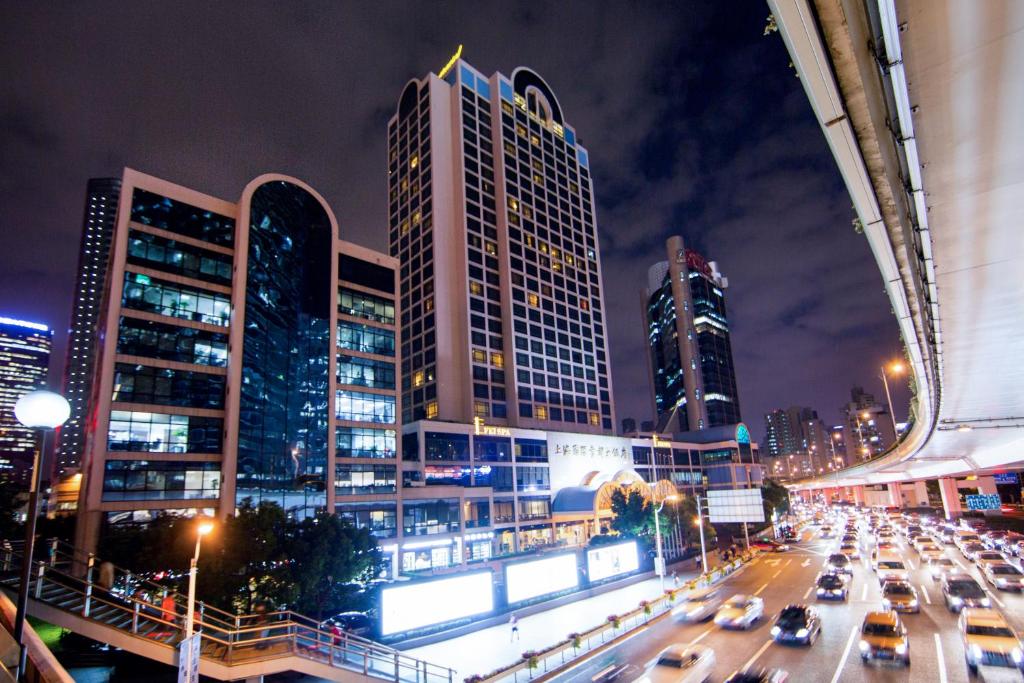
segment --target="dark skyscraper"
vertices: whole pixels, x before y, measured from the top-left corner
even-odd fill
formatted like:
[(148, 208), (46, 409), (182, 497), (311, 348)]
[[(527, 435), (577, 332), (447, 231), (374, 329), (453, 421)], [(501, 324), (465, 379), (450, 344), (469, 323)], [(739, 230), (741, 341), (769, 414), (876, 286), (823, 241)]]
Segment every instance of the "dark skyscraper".
[(27, 486), (37, 443), (35, 431), (21, 425), (14, 414), (14, 405), (22, 395), (43, 387), (47, 380), (52, 342), (52, 331), (45, 325), (0, 316), (0, 479)]
[(699, 253), (684, 247), (681, 237), (672, 237), (666, 243), (668, 260), (656, 264), (648, 270), (648, 288), (644, 293), (644, 313), (650, 351), (654, 407), (661, 429), (697, 430), (709, 427), (738, 423), (741, 419), (724, 296), (728, 281), (716, 269), (714, 262), (707, 262)]
[(85, 446), (84, 429), (90, 399), (98, 333), (98, 321), (121, 185), (120, 178), (97, 178), (88, 180), (74, 300), (69, 329), (63, 383), (63, 393), (72, 408), (70, 417), (60, 430), (55, 457), (55, 466), (58, 473), (79, 464)]

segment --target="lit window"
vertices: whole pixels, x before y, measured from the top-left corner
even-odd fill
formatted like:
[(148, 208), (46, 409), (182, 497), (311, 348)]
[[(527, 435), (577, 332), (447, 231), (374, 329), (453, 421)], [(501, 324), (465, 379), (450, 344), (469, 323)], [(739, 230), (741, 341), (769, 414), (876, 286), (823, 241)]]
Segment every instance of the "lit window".
[(492, 256), (496, 256), (498, 252), (497, 246), (494, 242), (486, 241), (485, 244), (485, 251)]
[(400, 235), (406, 235), (409, 231), (410, 225), (408, 219), (403, 219), (400, 224)]
[(532, 210), (528, 207), (524, 206), (522, 211), (523, 215), (526, 219), (532, 219), (533, 215)]
[(541, 253), (548, 254), (549, 250), (547, 243), (543, 242), (539, 242), (539, 249)]
[(557, 261), (555, 261), (551, 263), (551, 268), (555, 271), (561, 271), (561, 263)]
[(424, 299), (424, 311), (432, 311), (434, 307), (433, 299), (432, 295)]
[(487, 355), (485, 351), (481, 349), (474, 348), (472, 351), (472, 358), (474, 362), (485, 363), (487, 362)]
[(513, 198), (509, 198), (508, 203), (509, 207), (513, 210), (518, 210), (519, 208), (519, 203), (517, 199)]
[(592, 426), (599, 426), (599, 415), (593, 412), (589, 414), (589, 421)]
[(527, 133), (526, 134), (526, 129), (520, 124), (516, 124), (515, 131), (516, 129), (516, 134), (522, 137), (526, 137)]
[(539, 296), (535, 293), (528, 293), (528, 302), (530, 306), (535, 307), (539, 307)]
[(487, 403), (478, 401), (474, 403), (474, 415), (477, 417), (488, 417), (488, 407)]
[(481, 284), (474, 281), (470, 281), (469, 285), (471, 294), (479, 296), (483, 294), (483, 288)]
[(503, 111), (507, 114), (512, 115), (513, 111), (512, 107), (507, 101), (502, 101), (501, 106)]
[(491, 361), (492, 365), (500, 368), (504, 368), (503, 354), (500, 352), (491, 352)]
[(588, 311), (590, 308), (589, 301), (581, 298), (580, 303), (580, 308), (583, 310)]
[(419, 161), (418, 155), (413, 155), (409, 161), (409, 165), (411, 169), (415, 169), (418, 165)]
[(535, 407), (534, 416), (539, 420), (547, 420), (548, 416), (547, 407), (539, 405)]
[(401, 190), (404, 191), (408, 190), (409, 186), (409, 181), (407, 178), (403, 178), (401, 182)]
[(438, 415), (438, 405), (436, 401), (432, 401), (427, 403), (426, 408), (426, 413), (427, 419), (435, 419)]
[(421, 211), (418, 210), (413, 213), (412, 218), (412, 223), (415, 224), (419, 224), (421, 221)]
[(422, 370), (419, 370), (414, 373), (413, 379), (413, 383), (415, 387), (419, 387), (423, 385), (424, 381), (424, 374)]
[(540, 145), (540, 139), (537, 135), (533, 134), (530, 135), (530, 140), (532, 144), (536, 145)]

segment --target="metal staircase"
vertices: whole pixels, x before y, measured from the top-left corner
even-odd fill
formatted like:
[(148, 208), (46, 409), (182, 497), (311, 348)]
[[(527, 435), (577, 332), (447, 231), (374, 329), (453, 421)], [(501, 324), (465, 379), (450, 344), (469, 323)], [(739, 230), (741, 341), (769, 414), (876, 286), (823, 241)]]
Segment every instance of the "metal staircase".
[[(293, 671), (344, 683), (366, 683), (384, 680), (413, 683), (452, 683), (455, 671), (422, 661), (375, 642), (349, 634), (336, 634), (323, 630), (316, 621), (291, 611), (236, 615), (197, 602), (195, 628), (201, 635), (200, 674), (219, 680), (253, 679), (278, 672)], [(113, 586), (109, 590), (96, 583), (100, 561), (56, 541), (38, 544), (29, 589), (29, 614), (82, 635), (162, 663), (176, 665), (178, 661), (177, 645), (183, 637), (186, 597), (161, 584), (115, 567)], [(4, 543), (0, 551), (0, 588), (14, 595), (18, 592), (22, 552), (19, 544)], [(162, 603), (166, 595), (173, 598), (175, 607)]]

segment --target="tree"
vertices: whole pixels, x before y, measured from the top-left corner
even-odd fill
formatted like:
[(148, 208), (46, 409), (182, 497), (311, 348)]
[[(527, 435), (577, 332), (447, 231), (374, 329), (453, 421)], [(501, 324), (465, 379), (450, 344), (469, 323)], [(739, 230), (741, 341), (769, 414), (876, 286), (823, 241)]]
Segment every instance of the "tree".
[(611, 495), (611, 507), (614, 517), (611, 523), (611, 528), (621, 534), (629, 536), (642, 536), (650, 534), (653, 530), (653, 519), (651, 505), (638, 491), (621, 487), (613, 491)]
[(762, 487), (762, 498), (766, 521), (771, 519), (773, 510), (780, 515), (788, 514), (789, 510), (789, 496), (788, 489), (771, 479), (766, 479)]
[[(686, 544), (691, 547), (699, 547), (700, 541), (700, 531), (695, 522), (698, 516), (696, 498), (691, 495), (685, 495), (678, 504), (678, 511)], [(704, 533), (706, 544), (713, 544), (717, 539), (716, 528), (706, 521), (707, 510), (705, 506), (703, 511), (705, 516)]]

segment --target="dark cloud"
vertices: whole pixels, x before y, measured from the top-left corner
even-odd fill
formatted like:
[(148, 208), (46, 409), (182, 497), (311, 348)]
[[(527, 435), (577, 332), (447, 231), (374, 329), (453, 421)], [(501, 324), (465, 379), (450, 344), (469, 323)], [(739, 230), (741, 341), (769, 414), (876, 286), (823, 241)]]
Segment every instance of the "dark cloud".
[(597, 194), (616, 399), (620, 416), (648, 417), (649, 401), (639, 303), (648, 265), (661, 258), (664, 239), (676, 232), (719, 264), (732, 283), (728, 293), (744, 416), (759, 434), (763, 412), (778, 405), (810, 404), (832, 419), (852, 382), (874, 386), (873, 368), (900, 347), (878, 272), (863, 237), (853, 233), (849, 200), (779, 36), (761, 36), (768, 9), (760, 0), (737, 3), (367, 3), (5, 3), (0, 11), (6, 39), (0, 45), (0, 228), (5, 239), (0, 262), (0, 310), (63, 328), (68, 320), (85, 181), (91, 176), (116, 175), (123, 164), (232, 201), (253, 176), (274, 170), (304, 178), (328, 199), (340, 219), (345, 238), (385, 250), (385, 124), (406, 81), (440, 67), (460, 42), (468, 60), (485, 73), (529, 64), (551, 83), (568, 118), (590, 150)]

